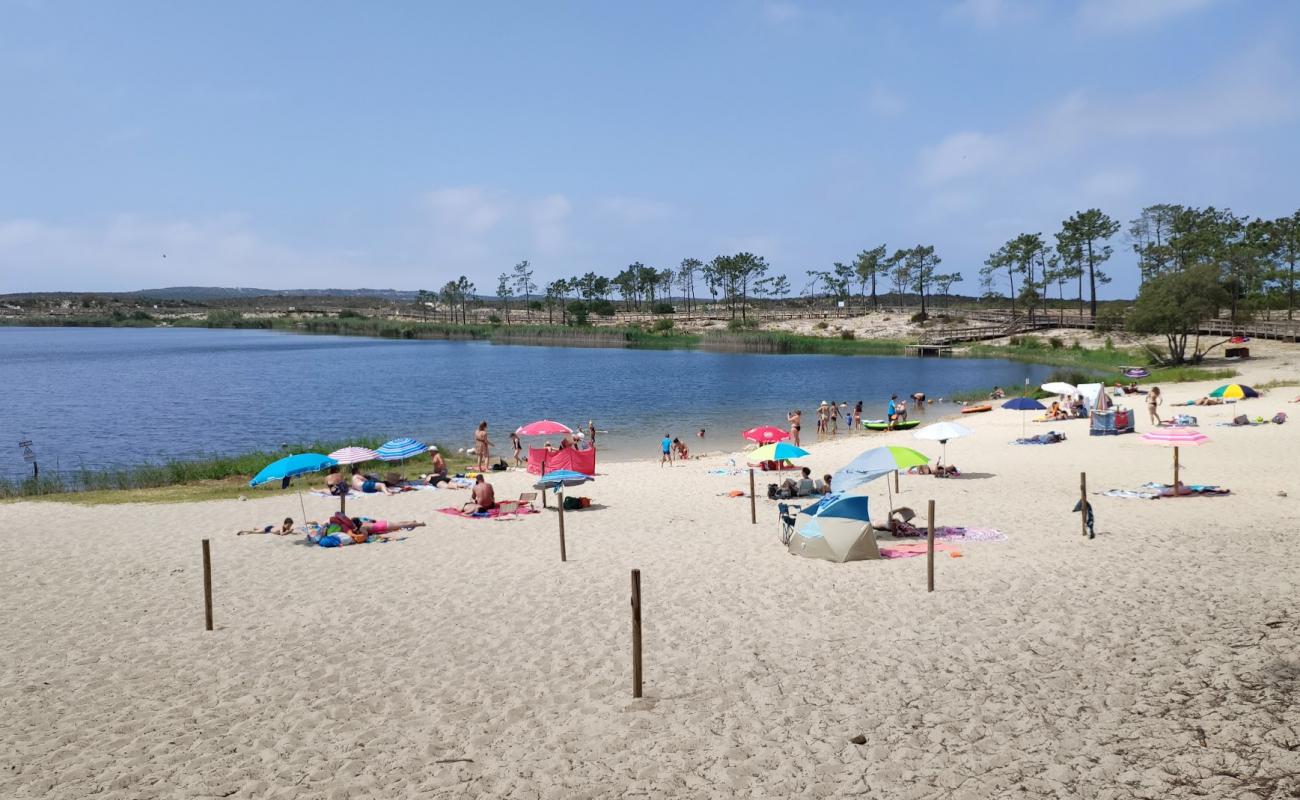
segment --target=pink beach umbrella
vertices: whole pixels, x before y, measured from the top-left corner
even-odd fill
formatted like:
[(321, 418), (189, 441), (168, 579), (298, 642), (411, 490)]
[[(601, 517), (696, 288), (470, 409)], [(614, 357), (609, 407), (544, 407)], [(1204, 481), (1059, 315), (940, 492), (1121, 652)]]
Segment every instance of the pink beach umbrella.
[(560, 423), (550, 420), (539, 420), (519, 427), (516, 431), (516, 434), (522, 436), (542, 436), (568, 434), (573, 433), (572, 429)]
[(743, 438), (760, 444), (766, 444), (784, 441), (790, 437), (789, 432), (783, 429), (772, 426), (758, 426), (742, 432)]
[(1194, 429), (1183, 427), (1155, 429), (1142, 434), (1140, 439), (1148, 443), (1165, 446), (1174, 447), (1174, 472), (1173, 493), (1177, 496), (1179, 481), (1179, 447), (1199, 446), (1210, 441), (1209, 437)]
[(339, 449), (328, 455), (340, 464), (348, 465), (370, 461), (378, 460), (379, 456), (375, 451), (367, 448), (354, 446)]

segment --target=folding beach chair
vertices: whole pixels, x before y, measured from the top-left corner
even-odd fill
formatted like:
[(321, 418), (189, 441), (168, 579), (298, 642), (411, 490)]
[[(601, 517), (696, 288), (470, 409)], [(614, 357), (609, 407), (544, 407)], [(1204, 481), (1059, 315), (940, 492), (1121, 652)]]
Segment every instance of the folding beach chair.
[(497, 508), (499, 517), (510, 515), (516, 515), (522, 503), (518, 500), (508, 500), (498, 503)]
[(536, 500), (538, 496), (537, 492), (525, 492), (520, 494), (518, 501), (516, 501), (516, 507), (526, 505), (533, 509), (533, 504)]
[(781, 527), (780, 532), (780, 537), (783, 545), (789, 545), (791, 539), (795, 531), (796, 520), (795, 516), (802, 507), (800, 506), (793, 506), (787, 503), (778, 503), (777, 508)]

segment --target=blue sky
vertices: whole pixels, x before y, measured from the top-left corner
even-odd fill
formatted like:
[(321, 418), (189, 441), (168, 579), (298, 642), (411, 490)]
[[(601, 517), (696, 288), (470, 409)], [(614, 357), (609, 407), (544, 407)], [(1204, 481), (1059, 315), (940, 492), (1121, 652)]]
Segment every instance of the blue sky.
[[(0, 291), (121, 290), (166, 285), (435, 288), (461, 273), (494, 291), (497, 274), (526, 257), (541, 280), (593, 271), (610, 275), (635, 260), (661, 268), (740, 249), (761, 253), (799, 289), (808, 269), (824, 269), (868, 246), (931, 244), (974, 294), (983, 257), (1018, 232), (1053, 233), (1071, 212), (1096, 205), (1124, 222), (1149, 203), (1215, 204), (1254, 216), (1288, 215), (1299, 207), (1300, 5), (1289, 0), (1124, 0), (859, 3), (741, 1), (628, 3), (59, 2), (0, 0)], [(1118, 236), (1108, 296), (1131, 296), (1137, 277), (1127, 244)]]

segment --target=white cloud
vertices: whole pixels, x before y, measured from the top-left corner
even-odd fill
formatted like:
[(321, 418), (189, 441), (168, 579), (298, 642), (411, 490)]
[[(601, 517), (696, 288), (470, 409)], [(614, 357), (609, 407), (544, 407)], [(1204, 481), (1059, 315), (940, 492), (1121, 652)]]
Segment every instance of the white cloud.
[(243, 216), (230, 214), (195, 220), (160, 220), (131, 215), (118, 215), (103, 222), (85, 226), (73, 226), (28, 219), (0, 221), (0, 262), (10, 268), (11, 279), (6, 282), (11, 291), (85, 290), (158, 287), (164, 285), (225, 285), (288, 288), (355, 276), (358, 254), (321, 249), (305, 250), (270, 241), (258, 234)]
[(1081, 26), (1087, 29), (1101, 31), (1130, 31), (1151, 26), (1179, 16), (1201, 10), (1211, 5), (1216, 0), (1085, 0), (1078, 9), (1077, 18)]
[(554, 194), (542, 198), (531, 205), (528, 214), (535, 246), (540, 255), (556, 255), (567, 251), (570, 246), (567, 223), (573, 207), (564, 195)]
[(762, 16), (768, 23), (781, 24), (793, 21), (803, 16), (803, 8), (791, 2), (773, 1), (762, 4)]
[(436, 264), (456, 273), (466, 273), (497, 268), (520, 252), (548, 256), (567, 252), (573, 247), (568, 230), (568, 222), (573, 210), (570, 201), (563, 194), (551, 194), (536, 198), (525, 198), (503, 191), (480, 186), (442, 187), (426, 193), (422, 199), (426, 228), (424, 237), (428, 252)]
[(1086, 199), (1108, 200), (1128, 198), (1139, 188), (1142, 182), (1142, 176), (1138, 170), (1129, 168), (1105, 168), (1090, 175), (1082, 182), (1081, 193)]
[(597, 202), (596, 208), (602, 215), (620, 223), (628, 225), (640, 225), (662, 220), (670, 216), (673, 211), (672, 206), (666, 203), (648, 199), (624, 196), (605, 197)]
[(902, 97), (893, 92), (881, 83), (875, 82), (870, 88), (867, 99), (868, 107), (874, 114), (880, 117), (896, 117), (904, 112), (906, 105)]
[(1125, 96), (1106, 96), (1077, 90), (1000, 132), (959, 131), (919, 150), (918, 177), (923, 184), (932, 186), (995, 175), (1020, 175), (1047, 165), (1077, 157), (1081, 152), (1117, 142), (1148, 141), (1212, 137), (1229, 131), (1272, 124), (1295, 116), (1298, 101), (1291, 89), (1291, 65), (1272, 47), (1260, 47), (1213, 71), (1197, 86), (1184, 90), (1147, 92)]
[(1023, 20), (1033, 15), (1034, 9), (1029, 5), (1018, 0), (959, 0), (948, 8), (946, 15), (950, 20), (972, 24), (981, 29), (989, 30), (999, 27), (1004, 24)]

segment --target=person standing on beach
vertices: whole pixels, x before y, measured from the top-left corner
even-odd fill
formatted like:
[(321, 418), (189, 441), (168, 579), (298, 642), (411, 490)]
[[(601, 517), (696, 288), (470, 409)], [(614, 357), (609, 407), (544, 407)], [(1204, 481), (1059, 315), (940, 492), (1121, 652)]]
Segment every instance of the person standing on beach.
[(1146, 401), (1152, 424), (1157, 426), (1162, 424), (1157, 408), (1163, 401), (1159, 387), (1152, 387), (1147, 396)]
[(672, 438), (666, 433), (661, 442), (661, 468), (665, 463), (672, 464)]
[(790, 423), (790, 432), (795, 446), (800, 446), (800, 436), (802, 411), (796, 409), (787, 415), (788, 422)]
[(523, 463), (521, 458), (522, 448), (522, 443), (517, 433), (512, 431), (510, 434), (510, 438), (515, 466), (519, 466)]
[(887, 421), (888, 419), (887, 429), (892, 430), (894, 429), (897, 418), (897, 394), (892, 395), (887, 407)]
[(828, 433), (832, 436), (836, 436), (838, 431), (839, 411), (839, 407), (835, 403), (831, 403), (828, 409), (829, 427)]
[(488, 423), (482, 420), (475, 434), (475, 450), (477, 458), (477, 469), (482, 472), (488, 468), (488, 461), (491, 447), (493, 443), (488, 439), (487, 433)]
[(597, 430), (593, 420), (589, 420), (587, 428), (587, 436), (589, 449), (596, 449)]
[(863, 403), (860, 399), (854, 407), (852, 425), (853, 431), (859, 431), (862, 429), (861, 424), (861, 419), (863, 408)]

